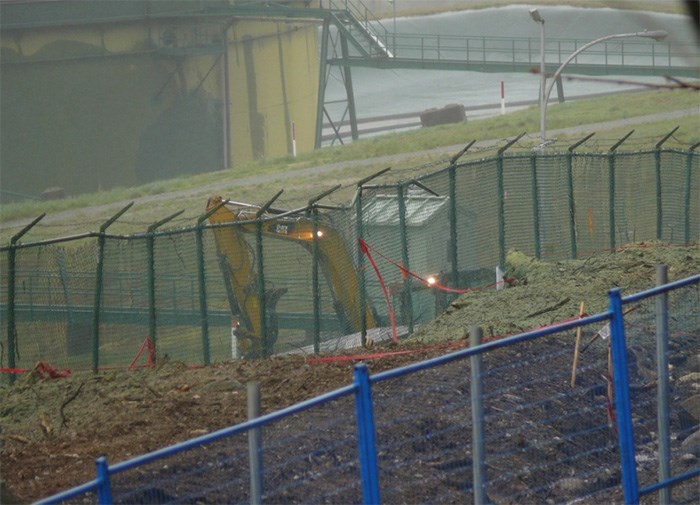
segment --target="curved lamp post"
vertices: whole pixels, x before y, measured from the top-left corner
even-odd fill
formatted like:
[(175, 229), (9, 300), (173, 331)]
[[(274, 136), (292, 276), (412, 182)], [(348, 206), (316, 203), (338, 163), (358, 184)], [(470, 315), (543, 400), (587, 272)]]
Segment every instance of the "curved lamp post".
[(557, 69), (553, 75), (550, 84), (545, 88), (546, 77), (544, 71), (544, 20), (535, 8), (530, 11), (531, 18), (541, 24), (541, 53), (540, 70), (541, 76), (540, 119), (540, 134), (542, 147), (546, 142), (546, 114), (549, 97), (556, 82), (566, 66), (577, 56), (582, 52), (594, 45), (603, 42), (614, 39), (630, 38), (637, 37), (652, 38), (657, 41), (665, 39), (668, 33), (663, 30), (633, 32), (635, 33), (614, 34), (601, 37), (590, 42), (582, 46), (571, 54)]

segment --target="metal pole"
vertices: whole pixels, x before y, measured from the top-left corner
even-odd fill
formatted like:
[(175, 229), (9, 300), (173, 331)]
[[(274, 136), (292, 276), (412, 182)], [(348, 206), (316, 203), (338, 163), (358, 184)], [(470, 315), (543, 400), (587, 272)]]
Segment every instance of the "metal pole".
[(663, 228), (662, 188), (661, 161), (661, 151), (662, 145), (680, 128), (677, 126), (665, 136), (656, 144), (655, 149), (656, 189), (656, 208), (657, 212), (656, 229), (656, 236), (657, 240), (662, 240)]
[[(403, 267), (408, 270), (410, 267), (406, 218), (406, 209), (404, 197), (405, 186), (401, 183), (397, 185), (397, 201), (398, 209), (400, 241)], [(413, 308), (411, 284), (412, 280), (410, 276), (404, 274), (403, 291), (403, 303), (405, 312), (406, 322), (409, 334), (413, 334)]]
[[(262, 452), (262, 445), (261, 428), (253, 428), (248, 431), (249, 458), (250, 472), (250, 501), (251, 505), (260, 505), (262, 502), (262, 489), (263, 471), (261, 454)], [(249, 421), (259, 417), (260, 415), (260, 384), (257, 382), (249, 382), (247, 385), (247, 413)]]
[[(640, 32), (620, 34), (615, 34), (602, 37), (585, 44), (571, 54), (557, 69), (554, 73), (545, 93), (542, 101), (541, 120), (541, 132), (544, 132), (544, 124), (546, 121), (547, 102), (554, 86), (559, 78), (565, 67), (581, 53), (592, 46), (599, 43), (614, 39), (620, 39), (636, 37), (652, 38), (658, 41), (662, 40), (669, 34), (665, 31), (661, 30), (649, 31), (645, 30)], [(542, 133), (542, 140), (544, 143), (544, 133)], [(533, 17), (532, 11), (537, 9), (532, 9), (530, 12)]]
[(499, 259), (499, 266), (502, 270), (505, 264), (506, 252), (505, 221), (505, 198), (503, 169), (503, 154), (507, 149), (521, 138), (527, 132), (523, 132), (518, 136), (510, 141), (504, 146), (497, 151), (497, 182), (498, 224)]
[(99, 366), (99, 355), (100, 337), (99, 333), (102, 290), (103, 286), (104, 252), (106, 240), (105, 233), (108, 227), (112, 224), (132, 206), (134, 202), (131, 202), (100, 226), (98, 238), (98, 250), (95, 281), (95, 290), (93, 312), (93, 347), (92, 352), (93, 372), (97, 374)]
[(545, 64), (545, 25), (544, 19), (541, 19), (540, 24), (540, 47), (541, 49), (540, 62), (540, 130), (541, 142), (543, 146), (546, 142), (546, 127), (545, 116), (547, 95), (546, 97), (545, 92), (546, 85)]
[(322, 142), (323, 118), (327, 80), (327, 59), (329, 32), (329, 27), (330, 23), (329, 19), (324, 19), (321, 36), (320, 62), (319, 75), (319, 85), (317, 101), (316, 122), (315, 149), (321, 148)]
[(451, 272), (452, 282), (450, 283), (451, 287), (455, 288), (459, 287), (458, 254), (457, 210), (456, 177), (456, 164), (460, 157), (464, 155), (468, 150), (477, 140), (473, 140), (451, 158), (448, 171), (449, 183), (449, 219), (450, 239), (449, 256), (451, 267)]
[(343, 77), (348, 103), (348, 108), (351, 131), (351, 136), (353, 140), (358, 140), (359, 136), (357, 122), (356, 111), (354, 97), (354, 92), (352, 80), (351, 67), (348, 63), (349, 54), (347, 38), (341, 34), (341, 50), (344, 63), (343, 66)]
[[(657, 368), (657, 411), (659, 454), (659, 483), (670, 478), (671, 474), (670, 460), (671, 456), (670, 447), (669, 392), (669, 378), (668, 359), (669, 337), (668, 302), (668, 294), (665, 292), (656, 296), (655, 300), (656, 308), (656, 336)], [(668, 283), (667, 265), (656, 264), (656, 285), (661, 286)], [(671, 502), (670, 488), (664, 487), (659, 490), (659, 503), (663, 505)]]
[(318, 233), (319, 229), (318, 216), (318, 209), (314, 206), (312, 210), (312, 289), (313, 317), (313, 339), (314, 353), (318, 354), (320, 351), (320, 299), (319, 276), (319, 254)]
[(567, 181), (568, 189), (569, 211), (569, 227), (570, 231), (571, 259), (577, 259), (577, 245), (576, 222), (576, 214), (573, 175), (573, 162), (574, 150), (593, 136), (596, 133), (594, 132), (568, 147), (567, 156)]
[(205, 366), (210, 364), (210, 348), (208, 326), (208, 312), (206, 292), (206, 276), (203, 237), (203, 222), (198, 222), (195, 231), (197, 262), (198, 281), (199, 289), (200, 323), (202, 342), (203, 358)]
[(366, 364), (360, 363), (354, 367), (355, 402), (356, 410), (356, 418), (358, 426), (358, 442), (363, 501), (367, 505), (381, 503), (380, 498), (374, 418), (369, 374)]
[(159, 227), (183, 213), (183, 209), (148, 227), (146, 240), (147, 250), (147, 274), (148, 296), (149, 320), (149, 331), (148, 336), (150, 337), (156, 356), (157, 342), (157, 325), (156, 306), (155, 283), (155, 230)]
[[(474, 503), (479, 505), (487, 503), (485, 488), (486, 471), (485, 464), (483, 420), (484, 422), (483, 399), (482, 366), (482, 355), (478, 353), (470, 356), (471, 383), (472, 435), (472, 451), (473, 483)], [(482, 344), (482, 329), (478, 326), (472, 326), (470, 330), (470, 347), (474, 348)]]
[(101, 505), (110, 505), (114, 502), (112, 500), (111, 485), (109, 475), (109, 470), (106, 457), (98, 457), (96, 461), (96, 469), (97, 493), (98, 503)]
[[(15, 300), (16, 278), (16, 244), (18, 240), (42, 219), (47, 214), (43, 213), (27, 225), (10, 239), (10, 245), (8, 249), (8, 258), (7, 277), (8, 281), (7, 322), (8, 363), (8, 367), (12, 369), (16, 367), (16, 340), (17, 336), (15, 318)], [(14, 384), (15, 380), (15, 374), (11, 373), (9, 377), (10, 384)]]
[(206, 277), (203, 236), (204, 222), (226, 204), (224, 200), (200, 216), (197, 220), (195, 231), (196, 248), (200, 314), (200, 326), (202, 339), (203, 355), (204, 364), (210, 365), (210, 347), (208, 327), (208, 312), (206, 292)]
[[(358, 266), (358, 272), (360, 303), (360, 323), (361, 343), (364, 348), (366, 343), (367, 329), (367, 320), (365, 308), (367, 301), (366, 287), (364, 269), (364, 255), (358, 246), (357, 258)], [(356, 235), (358, 240), (363, 239), (363, 217), (362, 196), (363, 190), (361, 185), (358, 185), (356, 192), (355, 204), (356, 220)]]
[(537, 166), (537, 157), (534, 153), (530, 155), (531, 171), (531, 187), (533, 207), (533, 228), (534, 238), (535, 256), (537, 259), (541, 259), (541, 245), (540, 224), (539, 201)]
[(616, 246), (615, 231), (616, 226), (615, 205), (616, 188), (615, 173), (615, 151), (630, 135), (634, 133), (634, 130), (633, 129), (611, 147), (608, 152), (609, 178), (609, 197), (608, 201), (609, 205), (609, 246), (611, 250), (614, 250)]
[(618, 433), (618, 441), (620, 452), (624, 498), (625, 503), (634, 504), (639, 502), (639, 492), (635, 454), (634, 438), (629, 393), (629, 380), (627, 366), (627, 354), (624, 329), (624, 320), (620, 288), (615, 288), (609, 292), (610, 313), (612, 314), (611, 323), (611, 349), (613, 365), (613, 376)]
[(263, 259), (264, 249), (263, 245), (262, 224), (263, 217), (258, 217), (256, 224), (256, 251), (255, 255), (257, 259), (258, 268), (257, 275), (257, 294), (259, 299), (260, 317), (261, 347), (262, 355), (257, 357), (267, 357), (271, 355), (272, 348), (272, 343), (269, 335), (268, 335), (266, 294), (265, 289), (265, 281)]
[(687, 154), (685, 190), (685, 212), (684, 235), (684, 240), (686, 245), (690, 245), (691, 241), (690, 230), (690, 216), (692, 185), (693, 156), (695, 155), (695, 150), (700, 144), (699, 142), (691, 146)]
[[(367, 297), (364, 270), (364, 255), (358, 246), (357, 252), (359, 289), (360, 291), (360, 324), (361, 344), (365, 347), (367, 332), (367, 312), (365, 308), (367, 305)], [(357, 240), (363, 239), (364, 235), (363, 226), (363, 209), (362, 205), (363, 185), (375, 178), (380, 176), (390, 170), (390, 166), (362, 179), (356, 183), (357, 187), (355, 195), (356, 227), (356, 234)]]
[(452, 280), (450, 287), (457, 288), (459, 284), (458, 273), (458, 243), (457, 220), (456, 185), (456, 166), (452, 163), (448, 169), (449, 185), (449, 223), (450, 237), (449, 256), (451, 267), (451, 274)]

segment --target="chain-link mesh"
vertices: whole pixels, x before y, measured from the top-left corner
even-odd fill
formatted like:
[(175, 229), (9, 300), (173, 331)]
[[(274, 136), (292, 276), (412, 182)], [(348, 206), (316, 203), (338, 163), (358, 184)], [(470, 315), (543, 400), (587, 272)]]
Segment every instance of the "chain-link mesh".
[(162, 457), (151, 462), (113, 473), (111, 477), (113, 503), (251, 503), (251, 470), (261, 477), (260, 489), (263, 503), (357, 503), (361, 501), (356, 426), (353, 397), (346, 395), (327, 403), (323, 403), (265, 424), (258, 429), (260, 443), (252, 442), (260, 464), (259, 473), (250, 456), (250, 444), (248, 431), (205, 442), (187, 450)]
[[(700, 371), (700, 286), (694, 284), (627, 305), (628, 314), (625, 319), (630, 396), (638, 477), (640, 489), (659, 482), (662, 462), (667, 460), (668, 478), (683, 474), (696, 466), (695, 456), (700, 447), (697, 437), (697, 431), (700, 424), (700, 402), (697, 391), (697, 375)], [(696, 503), (700, 497), (699, 482), (697, 478), (670, 488), (670, 498), (673, 503)], [(666, 456), (662, 453), (660, 437), (665, 431), (660, 423), (666, 424)], [(667, 381), (667, 393), (661, 386), (662, 381)], [(658, 501), (658, 496), (650, 495), (648, 499)], [(664, 310), (668, 310), (667, 316), (662, 316)], [(659, 359), (664, 360), (659, 368)], [(665, 364), (667, 371), (661, 370)], [(665, 335), (664, 320), (667, 326)]]
[[(387, 503), (448, 503), (473, 501), (477, 493), (474, 464), (483, 469), (485, 498), (489, 503), (610, 503), (620, 501), (622, 476), (618, 443), (618, 419), (632, 417), (637, 470), (641, 488), (657, 483), (659, 414), (670, 415), (670, 477), (697, 470), (697, 394), (695, 390), (700, 322), (700, 293), (696, 282), (657, 296), (627, 303), (621, 310), (627, 336), (631, 417), (621, 411), (629, 407), (615, 398), (610, 340), (609, 315), (570, 325), (570, 329), (549, 333), (550, 329), (513, 337), (474, 356), (463, 351), (369, 377), (376, 444), (372, 453), (376, 454), (381, 501)], [(369, 482), (360, 478), (362, 448), (358, 434), (357, 400), (363, 398), (359, 379), (354, 386), (297, 406), (260, 426), (260, 444), (253, 439), (253, 453), (246, 432), (233, 428), (231, 435), (214, 434), (150, 457), (144, 463), (128, 462), (110, 468), (112, 494), (114, 503), (245, 503), (252, 502), (251, 471), (260, 476), (263, 503), (356, 503), (364, 499), (361, 487)], [(656, 392), (659, 377), (655, 357), (657, 322), (661, 313), (668, 315), (668, 354), (670, 389), (668, 411), (657, 409)], [(677, 483), (671, 491), (673, 503), (697, 503), (697, 477)], [(643, 496), (643, 503), (658, 502), (657, 491)], [(260, 468), (251, 461), (250, 454), (260, 455)], [(477, 370), (480, 386), (472, 391)], [(483, 430), (474, 429), (482, 418)], [(481, 431), (483, 444), (474, 436)], [(79, 502), (92, 499), (89, 492)], [(483, 450), (482, 460), (474, 459)]]
[(472, 501), (472, 461), (471, 457), (472, 423), (470, 399), (470, 368), (468, 360), (460, 360), (434, 368), (430, 368), (378, 383), (373, 386), (373, 400), (375, 416), (379, 473), (382, 500), (386, 503), (408, 503), (453, 502), (468, 503)]
[[(496, 503), (543, 502), (563, 503), (578, 497), (593, 496), (608, 488), (619, 486), (619, 457), (616, 453), (616, 436), (609, 388), (606, 346), (590, 346), (580, 355), (575, 384), (571, 385), (576, 331), (568, 331), (512, 346), (484, 355), (485, 448), (487, 473), (487, 495)], [(589, 325), (581, 328), (581, 349), (598, 328)]]
[[(700, 161), (692, 151), (662, 150), (632, 153), (625, 152), (505, 155), (454, 165), (408, 182), (363, 188), (351, 205), (330, 210), (321, 208), (279, 218), (270, 213), (260, 223), (260, 237), (254, 221), (224, 223), (213, 229), (207, 224), (134, 235), (98, 236), (2, 248), (2, 272), (10, 272), (10, 250), (14, 250), (14, 298), (9, 300), (9, 274), (1, 276), (3, 314), (12, 306), (16, 338), (10, 338), (7, 318), (1, 318), (3, 341), (2, 365), (10, 364), (9, 343), (15, 344), (14, 366), (26, 370), (42, 359), (59, 368), (84, 369), (148, 364), (149, 358), (170, 358), (197, 365), (249, 355), (341, 349), (346, 345), (343, 335), (358, 335), (365, 328), (388, 326), (390, 306), (399, 325), (412, 330), (414, 325), (430, 321), (446, 306), (447, 294), (430, 289), (419, 278), (437, 277), (444, 286), (468, 288), (494, 285), (497, 268), (511, 249), (546, 259), (579, 257), (630, 243), (660, 240), (674, 244), (693, 244), (700, 236)], [(239, 250), (229, 259), (216, 244), (218, 233), (238, 237)], [(248, 355), (235, 331), (243, 318), (258, 350)], [(358, 247), (358, 237), (382, 256), (376, 258), (379, 276)], [(287, 235), (290, 223), (307, 235)], [(234, 269), (248, 268), (243, 280), (236, 280)], [(312, 238), (313, 221), (323, 236)], [(254, 299), (249, 308), (238, 306)]]

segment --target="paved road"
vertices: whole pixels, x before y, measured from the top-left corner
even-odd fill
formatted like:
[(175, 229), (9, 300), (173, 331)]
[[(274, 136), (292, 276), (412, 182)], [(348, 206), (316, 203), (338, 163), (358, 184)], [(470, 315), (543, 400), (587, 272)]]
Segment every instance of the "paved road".
[[(371, 164), (376, 165), (391, 165), (403, 159), (425, 155), (443, 155), (447, 157), (453, 155), (462, 149), (464, 145), (450, 145), (422, 151), (388, 155), (362, 160), (353, 160), (271, 174), (263, 174), (235, 179), (235, 184), (240, 187), (282, 181), (296, 177), (313, 175), (320, 176), (361, 165)], [(624, 119), (602, 122), (552, 130), (548, 132), (549, 136), (585, 134), (652, 122), (675, 119), (696, 114), (700, 120), (700, 106), (687, 109), (653, 114)], [(220, 183), (212, 183), (185, 190), (163, 194), (146, 196), (134, 199), (137, 205), (200, 195), (205, 198), (220, 189)], [(77, 217), (85, 214), (85, 209), (73, 209), (48, 215), (42, 220), (43, 224), (75, 221)], [(91, 208), (91, 214), (102, 213), (107, 214), (116, 212), (125, 206), (129, 201), (119, 201)], [(30, 222), (33, 218), (25, 218), (0, 224), (0, 229), (18, 228)], [(472, 149), (491, 148), (503, 143), (503, 139), (477, 141)]]

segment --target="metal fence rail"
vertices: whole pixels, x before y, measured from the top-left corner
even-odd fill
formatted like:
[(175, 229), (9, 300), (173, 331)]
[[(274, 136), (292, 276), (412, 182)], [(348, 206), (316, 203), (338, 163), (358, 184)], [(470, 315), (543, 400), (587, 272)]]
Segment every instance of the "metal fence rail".
[[(665, 465), (672, 471), (659, 479), (649, 472), (648, 453), (656, 448), (648, 442), (658, 433), (655, 418), (672, 418), (672, 432), (697, 433), (697, 422), (685, 428), (674, 425), (682, 409), (674, 395), (667, 409), (650, 405), (637, 386), (640, 365), (636, 346), (648, 344), (675, 347), (672, 334), (686, 343), (684, 349), (697, 351), (700, 337), (699, 295), (700, 274), (622, 299), (617, 289), (610, 292), (610, 307), (606, 312), (503, 339), (486, 342), (433, 359), (369, 376), (365, 364), (356, 365), (354, 384), (251, 421), (111, 466), (98, 459), (98, 479), (40, 502), (44, 504), (73, 502), (126, 503), (142, 502), (177, 503), (202, 500), (229, 503), (446, 502), (505, 503), (553, 500), (557, 503), (583, 498), (589, 501), (618, 501), (621, 489), (626, 503), (638, 503), (640, 495), (672, 489), (674, 501), (695, 503), (700, 467), (674, 448), (665, 456), (659, 455), (651, 465)], [(572, 347), (578, 331), (588, 338), (610, 325), (610, 344), (600, 338), (580, 362), (576, 384), (570, 384)], [(669, 368), (651, 369), (648, 379), (659, 385), (669, 379)], [(631, 316), (629, 306), (648, 300), (658, 307), (638, 307)], [(652, 325), (650, 337), (630, 329)], [(663, 331), (668, 320), (679, 321), (671, 333)], [(668, 304), (655, 303), (653, 297), (668, 297)]]

